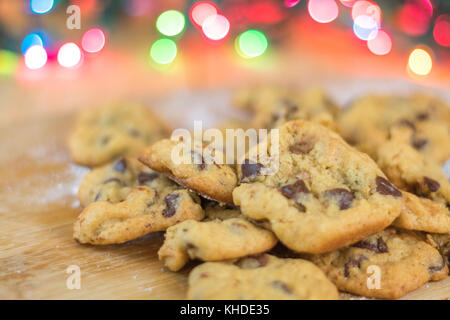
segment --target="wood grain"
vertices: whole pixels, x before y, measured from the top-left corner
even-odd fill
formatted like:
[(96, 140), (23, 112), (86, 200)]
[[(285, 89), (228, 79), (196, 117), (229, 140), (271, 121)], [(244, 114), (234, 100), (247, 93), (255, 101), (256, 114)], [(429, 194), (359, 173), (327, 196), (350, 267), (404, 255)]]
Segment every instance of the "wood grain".
[[(65, 147), (66, 138), (72, 118), (71, 114), (61, 116), (45, 117), (41, 119), (25, 120), (0, 128), (1, 145), (0, 162), (0, 299), (181, 299), (185, 298), (189, 267), (179, 274), (166, 271), (157, 259), (157, 251), (162, 242), (162, 233), (157, 233), (122, 245), (100, 246), (95, 247), (77, 244), (72, 238), (72, 224), (81, 210), (76, 198), (77, 185), (87, 169), (73, 165)], [(416, 299), (448, 299), (450, 295), (450, 280), (446, 279), (436, 283), (430, 283), (403, 298)], [(78, 265), (81, 270), (81, 290), (70, 290), (66, 288), (67, 268), (71, 265)]]

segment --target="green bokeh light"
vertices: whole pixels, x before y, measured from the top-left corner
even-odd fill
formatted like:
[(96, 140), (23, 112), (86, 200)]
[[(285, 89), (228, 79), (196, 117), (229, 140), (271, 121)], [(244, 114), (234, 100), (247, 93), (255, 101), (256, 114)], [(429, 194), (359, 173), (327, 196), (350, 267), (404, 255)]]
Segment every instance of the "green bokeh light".
[(239, 54), (245, 58), (252, 58), (257, 57), (263, 54), (266, 50), (268, 46), (268, 41), (265, 35), (261, 32), (257, 30), (247, 30), (240, 35), (237, 39), (236, 48)]
[(175, 10), (168, 10), (160, 14), (156, 21), (156, 27), (159, 32), (164, 35), (169, 36), (175, 36), (181, 33), (185, 26), (185, 18), (183, 14), (179, 11)]
[(155, 41), (152, 46), (150, 50), (150, 55), (153, 61), (160, 64), (168, 64), (172, 62), (175, 58), (177, 54), (177, 47), (174, 41), (167, 39), (160, 39)]
[(17, 67), (19, 59), (17, 55), (14, 53), (10, 51), (4, 50), (0, 50), (0, 76), (5, 76), (12, 75), (15, 71)]

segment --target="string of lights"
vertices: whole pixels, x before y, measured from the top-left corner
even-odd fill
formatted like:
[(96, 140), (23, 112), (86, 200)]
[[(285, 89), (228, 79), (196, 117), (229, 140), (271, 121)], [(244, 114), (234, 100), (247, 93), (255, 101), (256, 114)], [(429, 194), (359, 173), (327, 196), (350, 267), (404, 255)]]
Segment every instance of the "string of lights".
[[(233, 46), (237, 56), (243, 59), (254, 59), (264, 55), (274, 42), (272, 30), (279, 27), (289, 17), (307, 13), (315, 22), (323, 24), (334, 23), (340, 26), (350, 24), (353, 34), (361, 41), (366, 42), (368, 50), (375, 55), (388, 55), (395, 44), (395, 38), (399, 33), (416, 39), (417, 44), (410, 48), (407, 60), (408, 71), (414, 74), (424, 76), (431, 72), (434, 58), (433, 48), (447, 49), (450, 45), (450, 27), (449, 2), (436, 0), (404, 0), (392, 5), (392, 1), (350, 0), (294, 0), (274, 1), (265, 0), (261, 1), (193, 1), (183, 10), (168, 9), (157, 14), (153, 31), (158, 37), (150, 44), (149, 56), (153, 64), (169, 65), (175, 61), (180, 50), (179, 41), (187, 31), (200, 33), (204, 40), (212, 44), (225, 43)], [(0, 41), (0, 75), (11, 75), (21, 60), (30, 70), (38, 70), (55, 61), (63, 68), (76, 68), (82, 64), (85, 56), (94, 55), (100, 52), (107, 44), (107, 23), (102, 27), (89, 28), (78, 41), (57, 42), (48, 35), (47, 31), (38, 29), (24, 35), (19, 48), (15, 51), (4, 47)], [(113, 5), (114, 1), (109, 3), (112, 9), (104, 1), (102, 6), (98, 1), (29, 0), (28, 14), (36, 16), (51, 14), (55, 7), (75, 3), (82, 4), (82, 11), (89, 13), (95, 6), (99, 12), (124, 12), (131, 16), (145, 16), (156, 11), (154, 1), (135, 0), (121, 1), (119, 7)], [(383, 12), (388, 12), (389, 22), (384, 21)]]

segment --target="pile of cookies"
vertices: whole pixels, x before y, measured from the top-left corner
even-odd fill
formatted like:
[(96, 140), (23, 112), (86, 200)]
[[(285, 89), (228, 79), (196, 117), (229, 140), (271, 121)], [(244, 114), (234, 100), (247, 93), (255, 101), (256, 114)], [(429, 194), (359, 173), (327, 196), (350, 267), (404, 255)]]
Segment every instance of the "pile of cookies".
[[(210, 163), (194, 147), (190, 154), (199, 161), (178, 164), (170, 155), (179, 142), (170, 139), (170, 128), (143, 106), (120, 105), (86, 110), (80, 114), (69, 140), (69, 147), (75, 162), (93, 168), (84, 178), (79, 189), (79, 201), (84, 208), (74, 225), (74, 237), (78, 242), (95, 245), (118, 244), (158, 231), (165, 231), (165, 240), (158, 253), (159, 258), (170, 271), (179, 271), (191, 260), (203, 261), (189, 275), (188, 299), (339, 299), (339, 291), (368, 297), (398, 298), (428, 282), (447, 278), (450, 247), (450, 184), (440, 166), (450, 157), (450, 108), (438, 99), (426, 95), (402, 96), (365, 96), (357, 99), (347, 108), (341, 109), (320, 89), (299, 90), (295, 88), (255, 87), (237, 91), (233, 100), (234, 106), (248, 113), (251, 119), (248, 123), (226, 123), (220, 128), (277, 128), (279, 136), (279, 166), (275, 174), (265, 175), (264, 164), (249, 159), (233, 164)], [(258, 148), (268, 148), (268, 144), (259, 142)]]

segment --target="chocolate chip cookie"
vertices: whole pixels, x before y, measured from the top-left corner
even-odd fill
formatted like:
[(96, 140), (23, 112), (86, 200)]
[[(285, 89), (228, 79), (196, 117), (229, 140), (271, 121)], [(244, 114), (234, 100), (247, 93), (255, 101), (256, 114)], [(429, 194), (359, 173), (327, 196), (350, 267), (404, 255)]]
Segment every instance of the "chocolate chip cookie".
[(337, 131), (337, 125), (334, 120), (339, 112), (339, 108), (325, 93), (321, 88), (311, 88), (304, 90), (282, 89), (275, 87), (268, 87), (264, 88), (250, 89), (237, 92), (234, 99), (234, 103), (244, 109), (248, 110), (255, 115), (251, 123), (254, 128), (275, 128), (291, 120), (303, 119), (318, 123)]
[(105, 200), (113, 203), (123, 201), (132, 189), (138, 186), (147, 186), (151, 188), (160, 189), (167, 187), (176, 187), (175, 183), (163, 175), (150, 169), (142, 164), (136, 158), (120, 158), (120, 159), (99, 167), (93, 169), (85, 175), (79, 187), (78, 196), (80, 203), (84, 207), (93, 202)]
[(89, 204), (81, 213), (74, 225), (74, 238), (80, 242), (100, 245), (107, 244), (122, 243), (145, 235), (152, 232), (165, 230), (169, 227), (185, 220), (200, 220), (205, 216), (197, 196), (186, 190), (173, 187), (167, 187), (155, 189), (147, 186), (138, 186), (130, 191), (127, 196), (122, 202), (114, 203), (107, 201), (99, 201)]
[(168, 128), (154, 115), (146, 108), (139, 105), (125, 104), (119, 104), (111, 106), (87, 109), (80, 113), (69, 139), (69, 150), (75, 162), (82, 165), (93, 166), (100, 165), (121, 156), (137, 156), (146, 147), (158, 140), (168, 135)]
[(237, 258), (268, 251), (277, 244), (277, 239), (272, 232), (258, 227), (243, 218), (231, 218), (222, 220), (218, 219), (200, 222), (191, 220), (180, 223), (167, 229), (165, 236), (165, 242), (158, 252), (159, 259), (164, 262), (164, 265), (172, 271), (177, 271), (183, 267), (189, 259), (199, 259), (205, 261), (217, 261)]
[(233, 198), (236, 205), (240, 206), (243, 216), (260, 221), (268, 220), (271, 228), (282, 243), (294, 251), (312, 253), (322, 253), (336, 249), (363, 239), (372, 234), (385, 228), (393, 222), (402, 209), (402, 193), (389, 182), (383, 173), (369, 156), (356, 150), (350, 146), (337, 134), (323, 126), (307, 121), (297, 120), (286, 123), (279, 128), (279, 169), (274, 175), (262, 175), (264, 165), (249, 161), (237, 167), (241, 185), (233, 191)]
[(265, 299), (276, 300), (287, 299), (314, 300), (321, 300), (340, 299), (337, 289), (315, 265), (305, 260), (299, 259), (280, 259), (267, 254), (256, 256), (245, 258), (233, 262), (211, 262), (205, 263), (193, 269), (189, 276), (188, 299), (209, 299), (244, 300), (248, 299), (253, 300)]
[[(172, 154), (173, 150), (177, 150), (179, 142), (168, 139), (164, 139), (157, 142), (143, 152), (139, 158), (141, 162), (153, 169), (168, 176), (169, 178), (209, 199), (215, 200), (224, 203), (233, 204), (232, 197), (232, 192), (237, 184), (237, 175), (233, 166), (216, 163), (214, 159), (209, 159), (212, 161), (207, 161), (202, 153), (197, 152), (193, 146), (189, 151), (190, 163), (182, 160), (178, 163), (173, 159)], [(219, 156), (220, 150), (216, 150), (215, 156)], [(184, 156), (180, 148), (180, 158)], [(225, 163), (225, 159), (222, 159), (221, 163)]]
[(418, 288), (430, 280), (435, 281), (445, 278), (448, 274), (448, 268), (438, 251), (429, 244), (419, 235), (405, 231), (399, 231), (392, 228), (388, 228), (350, 246), (328, 253), (311, 257), (311, 261), (324, 271), (328, 277), (340, 290), (369, 297), (388, 298), (398, 298)]
[(450, 108), (442, 101), (434, 97), (420, 94), (407, 97), (391, 95), (368, 95), (354, 101), (347, 111), (343, 112), (338, 121), (341, 134), (347, 141), (362, 151), (367, 153), (376, 160), (378, 147), (389, 138), (389, 133), (392, 127), (401, 126), (410, 128), (412, 133), (408, 139), (407, 143), (421, 153), (424, 157), (440, 164), (446, 161), (450, 156), (450, 148), (446, 147), (450, 145)]
[(429, 240), (431, 236), (431, 241), (432, 245), (436, 247), (437, 249), (441, 254), (445, 260), (447, 264), (447, 266), (450, 266), (450, 234), (439, 234), (433, 233), (435, 234), (428, 234), (427, 236)]
[(404, 206), (398, 218), (393, 222), (393, 226), (405, 229), (437, 233), (450, 234), (450, 216), (449, 209), (443, 205), (426, 198), (422, 198), (408, 192), (403, 191)]
[(450, 205), (450, 184), (440, 166), (433, 161), (428, 159), (414, 148), (403, 142), (403, 136), (408, 135), (409, 129), (396, 129), (391, 131), (391, 139), (381, 145), (377, 153), (378, 163), (381, 168), (395, 185), (405, 190), (416, 194), (419, 196), (431, 199), (445, 207)]

